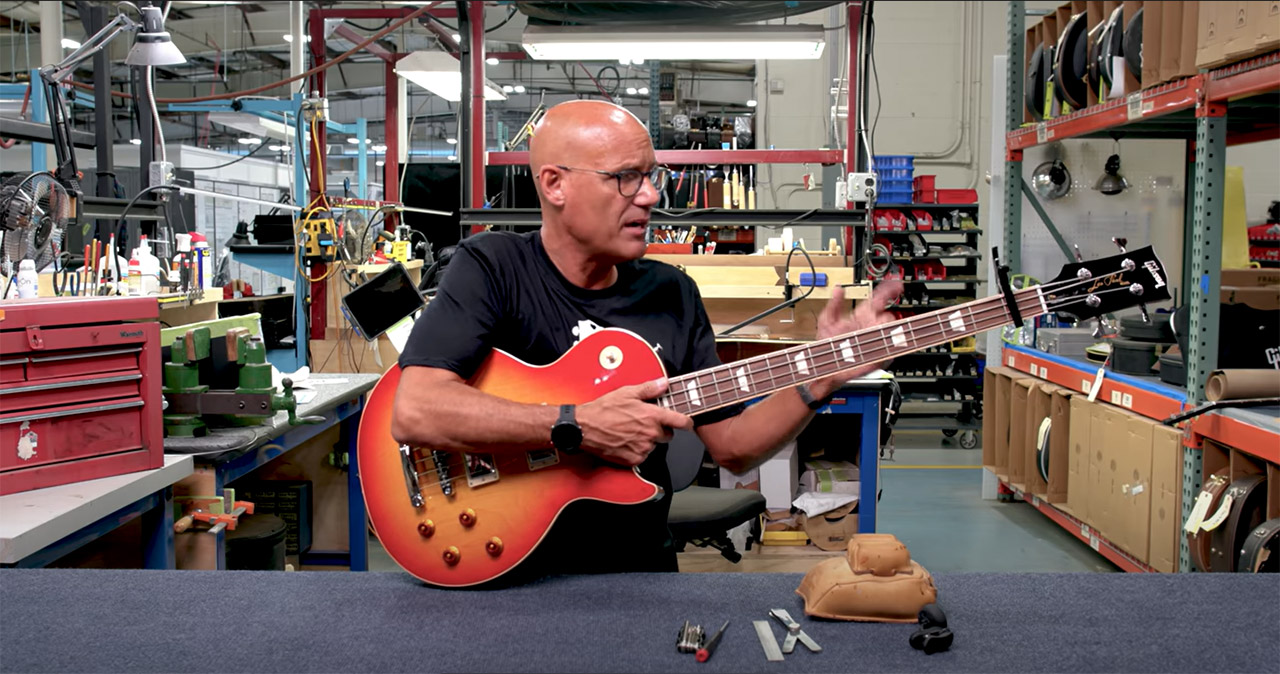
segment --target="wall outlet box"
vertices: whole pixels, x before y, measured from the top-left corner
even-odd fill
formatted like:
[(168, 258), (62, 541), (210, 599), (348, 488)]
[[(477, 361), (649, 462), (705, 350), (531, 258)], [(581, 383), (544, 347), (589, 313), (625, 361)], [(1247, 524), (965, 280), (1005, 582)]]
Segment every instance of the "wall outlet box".
[(876, 175), (871, 172), (866, 173), (849, 173), (846, 182), (847, 197), (849, 201), (858, 202), (874, 201), (878, 191), (878, 185)]
[(174, 180), (174, 166), (173, 162), (153, 161), (149, 165), (149, 181), (149, 186), (172, 185)]

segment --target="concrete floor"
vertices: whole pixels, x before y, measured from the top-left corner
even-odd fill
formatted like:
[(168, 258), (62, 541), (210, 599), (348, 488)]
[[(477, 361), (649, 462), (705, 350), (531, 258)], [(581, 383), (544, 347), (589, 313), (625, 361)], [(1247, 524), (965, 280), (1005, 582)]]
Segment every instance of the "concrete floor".
[[(931, 572), (1115, 572), (1119, 569), (1027, 504), (982, 500), (981, 449), (965, 450), (937, 433), (899, 433), (893, 458), (882, 461), (878, 532), (895, 534), (910, 549), (913, 558)], [(681, 571), (804, 572), (819, 560), (837, 553), (826, 553), (809, 546), (802, 548), (752, 546), (739, 564), (731, 564), (713, 550), (691, 548), (681, 555)], [(371, 570), (397, 570), (396, 564), (371, 537), (369, 557)]]

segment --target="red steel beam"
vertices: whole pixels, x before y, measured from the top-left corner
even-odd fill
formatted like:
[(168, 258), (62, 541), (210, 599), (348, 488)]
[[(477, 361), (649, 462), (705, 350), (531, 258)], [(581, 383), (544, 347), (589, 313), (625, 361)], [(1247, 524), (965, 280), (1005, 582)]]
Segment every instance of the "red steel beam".
[(470, 61), (470, 83), (469, 94), (471, 98), (469, 136), (465, 140), (469, 145), (471, 174), (468, 178), (472, 183), (470, 208), (482, 208), (486, 200), (485, 187), (486, 164), (485, 97), (484, 81), (485, 77), (485, 39), (484, 4), (480, 2), (471, 2), (467, 4), (470, 51), (468, 56)]
[[(364, 19), (399, 19), (415, 11), (418, 7), (410, 6), (398, 9), (322, 9), (312, 10), (312, 16), (320, 19), (331, 18), (353, 19), (357, 20)], [(442, 9), (432, 9), (427, 13), (440, 18), (456, 18), (457, 14), (455, 9)]]
[(1280, 437), (1269, 430), (1214, 412), (1201, 415), (1192, 421), (1192, 433), (1198, 436), (1206, 437), (1230, 446), (1268, 462), (1280, 465)]
[[(845, 151), (837, 150), (745, 150), (656, 150), (656, 158), (659, 163), (669, 165), (700, 164), (843, 164)], [(510, 152), (489, 152), (487, 164), (495, 166), (528, 164), (528, 151), (512, 151)]]
[(1196, 105), (1197, 91), (1202, 87), (1203, 75), (1199, 75), (1157, 86), (1140, 93), (1140, 97), (1135, 103), (1128, 97), (1089, 107), (1073, 113), (1007, 133), (1007, 146), (1009, 150), (1019, 150), (1053, 141), (1080, 136), (1121, 126), (1137, 119), (1149, 119), (1180, 110), (1193, 109)]
[[(844, 160), (846, 174), (857, 172), (858, 143), (857, 138), (857, 111), (860, 103), (857, 96), (857, 82), (860, 27), (862, 15), (862, 2), (847, 2), (846, 29), (848, 33), (848, 91), (846, 113), (846, 156)], [(845, 252), (854, 250), (854, 231), (852, 227), (845, 227), (843, 234), (843, 244)], [(873, 170), (873, 166), (866, 166), (867, 171)], [(844, 208), (848, 206), (847, 200)]]
[(1226, 141), (1228, 146), (1233, 146), (1265, 141), (1280, 139), (1280, 126), (1272, 126), (1258, 127), (1247, 132), (1237, 133), (1228, 132)]
[[(327, 287), (324, 281), (310, 283), (310, 339), (324, 339), (327, 320), (326, 312), (327, 302)], [(321, 119), (312, 124), (318, 139), (321, 157), (311, 149), (310, 182), (310, 202), (322, 194), (320, 190), (323, 183), (325, 170), (322, 157), (326, 152), (327, 143), (326, 124)], [(315, 16), (318, 10), (312, 10), (310, 25), (311, 39), (310, 45), (314, 67), (324, 63), (326, 59), (324, 21)], [(312, 76), (312, 96), (323, 97), (327, 94), (325, 71), (321, 71)], [(312, 278), (322, 277), (326, 271), (324, 263), (318, 262), (310, 266), (308, 273)], [(309, 139), (298, 138), (298, 142), (308, 142)], [(307, 217), (305, 211), (302, 216)]]
[(1224, 102), (1235, 98), (1267, 92), (1280, 90), (1280, 53), (1274, 53), (1210, 72), (1207, 79), (1207, 100), (1214, 102)]
[[(384, 101), (385, 105), (384, 142), (387, 148), (384, 158), (383, 174), (384, 192), (384, 200), (401, 202), (399, 179), (400, 179), (399, 154), (399, 112), (398, 105), (400, 81), (395, 69), (395, 60), (385, 63), (385, 84)], [(389, 213), (385, 218), (388, 230), (393, 230), (399, 217), (398, 213)]]

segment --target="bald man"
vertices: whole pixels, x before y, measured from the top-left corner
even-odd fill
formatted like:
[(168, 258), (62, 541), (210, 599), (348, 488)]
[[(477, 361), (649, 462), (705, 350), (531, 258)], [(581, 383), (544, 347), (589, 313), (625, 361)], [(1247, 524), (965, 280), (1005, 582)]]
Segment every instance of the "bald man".
[[(646, 128), (626, 109), (601, 101), (573, 101), (550, 108), (530, 141), (530, 166), (541, 203), (542, 229), (526, 235), (493, 231), (461, 242), (437, 293), (416, 325), (399, 361), (403, 371), (393, 412), (392, 433), (399, 443), (443, 449), (502, 453), (552, 448), (552, 426), (580, 428), (579, 449), (621, 466), (638, 466), (642, 476), (665, 489), (661, 501), (632, 507), (586, 502), (570, 504), (522, 570), (533, 574), (676, 570), (676, 560), (666, 523), (672, 486), (664, 455), (672, 429), (695, 429), (716, 463), (738, 473), (759, 463), (801, 431), (824, 400), (855, 371), (779, 392), (745, 410), (738, 405), (690, 417), (648, 402), (666, 391), (666, 379), (620, 389), (578, 406), (519, 404), (475, 390), (466, 381), (494, 348), (534, 365), (550, 364), (593, 331), (607, 327), (627, 328), (653, 345), (670, 377), (719, 365), (712, 329), (695, 283), (672, 265), (643, 259), (648, 218), (670, 176), (657, 162)], [(845, 312), (839, 286), (819, 318), (818, 337), (825, 338), (889, 320), (887, 315), (871, 310), (899, 289), (885, 287), (878, 302), (864, 303), (856, 314)]]

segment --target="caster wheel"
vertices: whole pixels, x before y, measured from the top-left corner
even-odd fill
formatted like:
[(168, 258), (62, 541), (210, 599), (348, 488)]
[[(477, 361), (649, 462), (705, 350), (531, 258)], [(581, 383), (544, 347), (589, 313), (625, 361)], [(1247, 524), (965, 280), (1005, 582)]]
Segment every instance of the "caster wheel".
[(959, 442), (961, 447), (965, 449), (972, 449), (978, 447), (978, 441), (976, 432), (969, 430), (961, 434)]
[(957, 435), (957, 429), (943, 429), (942, 431), (943, 435), (949, 438)]

